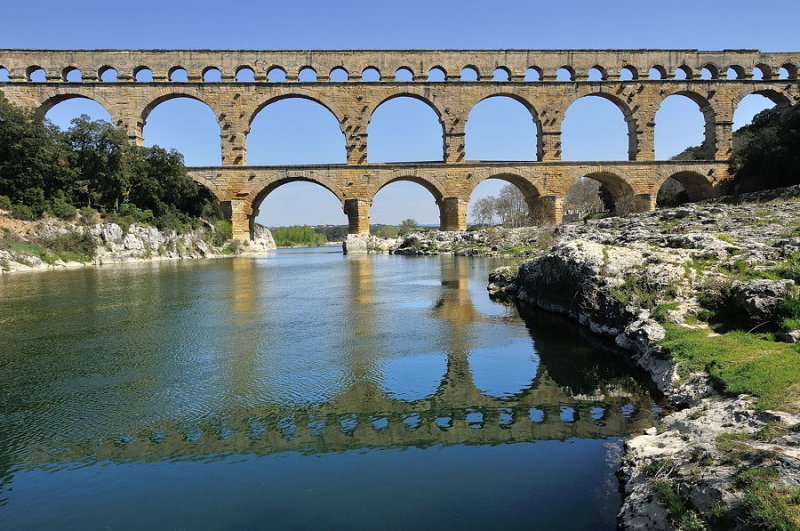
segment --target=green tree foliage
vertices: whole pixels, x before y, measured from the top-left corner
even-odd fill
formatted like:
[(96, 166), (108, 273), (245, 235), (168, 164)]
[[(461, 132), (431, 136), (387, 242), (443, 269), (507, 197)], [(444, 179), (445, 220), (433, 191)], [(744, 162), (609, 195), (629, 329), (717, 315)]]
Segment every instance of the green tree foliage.
[(407, 234), (416, 230), (419, 228), (417, 221), (413, 219), (409, 218), (402, 221), (401, 222), (398, 228), (399, 234)]
[(800, 184), (800, 104), (784, 110), (774, 108), (763, 111), (755, 116), (750, 124), (738, 130), (736, 134), (738, 147), (734, 152), (732, 167), (735, 175), (733, 182), (735, 192), (740, 193), (770, 188)]
[(311, 226), (292, 226), (288, 227), (280, 227), (271, 229), (275, 242), (278, 247), (309, 246), (316, 246), (324, 244), (328, 241), (324, 235), (317, 232)]
[(390, 225), (382, 225), (375, 230), (375, 235), (382, 238), (396, 238), (399, 233), (397, 227)]
[(47, 210), (60, 217), (74, 217), (74, 207), (91, 207), (102, 212), (131, 217), (133, 221), (148, 222), (160, 220), (160, 224), (174, 227), (200, 216), (214, 220), (221, 217), (219, 206), (209, 191), (193, 182), (186, 172), (182, 155), (175, 151), (167, 151), (157, 146), (148, 148), (130, 145), (123, 131), (104, 121), (91, 121), (86, 115), (74, 119), (69, 129), (62, 131), (51, 124), (43, 122), (37, 113), (20, 108), (10, 103), (0, 93), (0, 195), (8, 196), (13, 204), (27, 207), (35, 219)]

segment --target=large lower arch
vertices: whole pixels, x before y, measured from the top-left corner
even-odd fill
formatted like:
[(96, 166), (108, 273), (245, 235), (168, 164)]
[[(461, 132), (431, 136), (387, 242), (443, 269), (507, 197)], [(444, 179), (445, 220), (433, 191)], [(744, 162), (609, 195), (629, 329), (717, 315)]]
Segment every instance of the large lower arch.
[(411, 93), (403, 93), (393, 95), (381, 101), (371, 113), (367, 130), (368, 136), (367, 157), (369, 162), (398, 162), (443, 161), (445, 154), (444, 125), (441, 118), (441, 114), (434, 104), (425, 97)]
[(624, 177), (608, 171), (596, 171), (581, 175), (574, 181), (572, 187), (576, 184), (581, 177), (591, 179), (600, 183), (610, 195), (610, 201), (613, 202), (614, 212), (618, 215), (624, 215), (641, 210), (641, 206), (637, 204), (637, 198), (634, 190)]
[(337, 164), (345, 163), (347, 159), (346, 140), (339, 120), (335, 113), (327, 106), (315, 99), (299, 95), (284, 95), (269, 100), (260, 106), (250, 118), (246, 143), (250, 164), (255, 165)]
[[(476, 183), (470, 195), (469, 213), (473, 222), (492, 225), (498, 222), (506, 226), (520, 226), (533, 224), (543, 221), (546, 216), (542, 209), (542, 200), (539, 188), (534, 184), (520, 175), (509, 173), (501, 173), (488, 176)], [(505, 183), (501, 188), (496, 187), (500, 183)]]
[(713, 184), (703, 175), (693, 171), (681, 171), (671, 175), (658, 184), (659, 191), (669, 179), (673, 179), (679, 183), (683, 187), (690, 202), (701, 201), (715, 196), (715, 190)]
[(143, 108), (137, 128), (139, 137), (145, 145), (159, 145), (164, 148), (175, 149), (184, 155), (185, 163), (190, 166), (217, 166), (221, 164), (222, 153), (221, 148), (221, 129), (216, 114), (211, 106), (195, 95), (188, 93), (168, 93), (152, 100)]
[[(285, 177), (274, 180), (265, 185), (254, 197), (252, 204), (252, 213), (249, 219), (249, 228), (251, 239), (255, 233), (257, 219), (260, 213), (262, 204), (267, 197), (284, 185), (288, 185), (294, 183), (309, 183), (326, 190), (338, 200), (340, 210), (344, 204), (344, 197), (327, 184), (311, 177)], [(291, 222), (288, 224), (316, 224), (305, 222)], [(339, 221), (344, 221), (344, 218)]]
[[(612, 94), (604, 93), (588, 93), (572, 102), (565, 112), (561, 126), (563, 160), (635, 160), (638, 150), (637, 130), (636, 120), (627, 104)], [(599, 104), (597, 100), (610, 103), (613, 107), (604, 104)], [(614, 107), (621, 115), (622, 121), (619, 121), (620, 116), (613, 111)], [(582, 115), (588, 115), (588, 120)]]
[(759, 90), (744, 95), (735, 101), (736, 105), (733, 116), (733, 131), (750, 124), (755, 115), (764, 110), (774, 107), (782, 110), (791, 106), (790, 100), (783, 94), (774, 90)]
[(494, 94), (481, 100), (473, 106), (469, 113), (465, 129), (466, 159), (471, 160), (493, 160), (536, 161), (542, 159), (541, 125), (537, 114), (530, 102), (518, 96), (509, 94)]
[(108, 122), (113, 124), (114, 120), (106, 107), (95, 99), (82, 96), (77, 96), (57, 98), (52, 98), (48, 100), (46, 105), (42, 105), (39, 110), (41, 116), (60, 128), (65, 130), (71, 127), (71, 120), (83, 116), (87, 116), (92, 120), (99, 120)]
[(42, 101), (38, 109), (39, 114), (43, 117), (56, 106), (64, 102), (74, 100), (86, 100), (91, 101), (101, 106), (114, 124), (115, 120), (111, 112), (113, 106), (107, 101), (99, 95), (91, 91), (78, 89), (62, 92), (58, 92), (47, 97)]
[[(379, 211), (379, 215), (373, 219), (374, 223), (395, 225), (406, 219), (412, 219), (423, 224), (431, 224), (438, 217), (440, 229), (447, 225), (446, 200), (441, 187), (427, 178), (413, 175), (405, 175), (392, 178), (380, 183), (369, 199), (370, 207), (375, 206), (376, 200), (380, 206), (384, 203), (390, 203), (390, 212)], [(394, 189), (394, 199), (385, 201), (380, 195), (386, 196), (389, 187)], [(424, 203), (424, 199), (431, 196), (434, 205)], [(424, 188), (428, 193), (418, 194), (419, 187)]]

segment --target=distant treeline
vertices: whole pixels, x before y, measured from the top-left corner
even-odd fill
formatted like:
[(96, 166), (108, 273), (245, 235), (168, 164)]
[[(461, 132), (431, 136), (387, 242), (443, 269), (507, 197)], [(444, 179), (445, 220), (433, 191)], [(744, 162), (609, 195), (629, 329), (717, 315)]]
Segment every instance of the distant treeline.
[(315, 229), (309, 226), (290, 226), (288, 227), (279, 227), (270, 229), (276, 244), (279, 247), (310, 246), (316, 246), (325, 244), (329, 241), (326, 236), (315, 231)]

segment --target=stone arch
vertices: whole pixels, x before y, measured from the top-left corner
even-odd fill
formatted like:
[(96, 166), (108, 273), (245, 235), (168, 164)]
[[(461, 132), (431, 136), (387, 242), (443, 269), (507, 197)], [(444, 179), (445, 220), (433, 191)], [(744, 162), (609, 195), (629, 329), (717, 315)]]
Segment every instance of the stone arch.
[(576, 71), (572, 66), (568, 65), (561, 65), (556, 71), (556, 80), (561, 81), (576, 81)]
[[(103, 107), (116, 123), (117, 119), (113, 112), (114, 106), (107, 100), (92, 90), (75, 87), (63, 88), (56, 89), (41, 100), (38, 111), (42, 118), (46, 115), (48, 111), (58, 104), (71, 99), (81, 98), (93, 101)], [(120, 126), (119, 122), (114, 125)]]
[[(83, 82), (82, 76), (83, 77), (81, 70), (74, 66), (66, 66), (62, 71), (62, 80), (66, 82)], [(77, 72), (78, 79), (69, 79)]]
[[(413, 183), (425, 189), (430, 195), (433, 200), (433, 206), (428, 202), (428, 208), (433, 207), (433, 210), (428, 212), (428, 216), (433, 212), (438, 213), (440, 229), (441, 227), (444, 231), (448, 225), (448, 206), (452, 201), (453, 198), (449, 198), (444, 185), (435, 178), (429, 176), (416, 174), (412, 172), (407, 174), (388, 175), (380, 179), (372, 188), (371, 192), (368, 192), (368, 200), (371, 207), (375, 206), (376, 198), (382, 190), (395, 183)], [(414, 205), (420, 205), (419, 198)], [(410, 217), (404, 214), (400, 217)], [(410, 188), (406, 193), (411, 193)], [(378, 217), (382, 217), (379, 212)]]
[[(36, 65), (30, 65), (26, 70), (26, 80), (30, 82), (41, 82), (47, 80), (47, 71), (40, 66)], [(38, 81), (34, 80), (34, 75), (42, 71), (44, 79), (42, 81)]]
[(717, 117), (714, 109), (708, 99), (696, 92), (688, 90), (679, 90), (666, 93), (660, 102), (656, 114), (661, 108), (665, 100), (671, 96), (684, 96), (693, 102), (698, 105), (700, 111), (703, 116), (704, 123), (703, 144), (704, 152), (707, 158), (713, 159), (713, 151), (716, 145), (716, 132), (715, 128)]
[(480, 80), (480, 72), (476, 65), (468, 64), (463, 67), (460, 72), (460, 80), (465, 81), (472, 82)]
[(332, 193), (340, 202), (343, 207), (345, 200), (345, 194), (335, 186), (310, 174), (309, 175), (287, 176), (279, 176), (268, 179), (264, 181), (259, 181), (250, 188), (250, 196), (254, 199), (250, 202), (251, 212), (248, 225), (251, 239), (253, 238), (256, 220), (260, 211), (260, 207), (267, 196), (281, 186), (294, 182), (303, 182), (312, 183), (320, 186)]
[[(492, 93), (482, 97), (469, 108), (465, 125), (465, 132), (466, 128), (469, 123), (469, 115), (475, 107), (484, 101), (494, 98), (508, 98), (522, 105), (528, 112), (536, 129), (535, 136), (535, 156), (534, 160), (538, 161), (542, 160), (543, 156), (542, 125), (538, 112), (529, 100), (517, 94), (506, 92)], [(465, 134), (465, 148), (470, 138)]]
[(341, 66), (338, 66), (331, 69), (328, 77), (329, 81), (334, 82), (345, 82), (349, 81), (349, 74), (348, 70)]
[[(298, 164), (297, 160), (290, 162), (297, 153), (291, 153), (290, 144), (281, 144), (282, 139), (269, 138), (282, 128), (284, 132), (283, 138), (300, 142), (295, 125), (307, 123), (308, 130), (306, 142), (312, 139), (318, 143), (317, 158), (313, 161), (305, 159), (301, 164), (335, 164), (344, 163), (347, 157), (346, 136), (341, 119), (335, 110), (324, 102), (310, 96), (293, 92), (288, 92), (268, 99), (257, 106), (249, 117), (244, 132), (246, 149), (262, 147), (275, 143), (286, 150), (281, 160), (276, 160), (275, 155), (276, 151), (270, 151), (270, 160), (262, 159), (259, 164), (275, 165)], [(272, 115), (264, 118), (267, 122), (258, 127), (251, 136), (252, 128), (258, 116), (275, 103), (297, 100), (311, 105), (299, 109), (298, 101), (293, 102), (294, 107), (278, 107)], [(291, 123), (286, 122), (288, 114), (293, 117)], [(338, 136), (334, 141), (333, 130), (338, 131)], [(260, 158), (257, 151), (255, 158)]]
[(620, 215), (632, 212), (636, 210), (636, 195), (634, 189), (624, 177), (607, 170), (599, 170), (586, 173), (584, 172), (575, 176), (571, 182), (569, 188), (573, 187), (581, 177), (592, 179), (602, 184), (611, 194), (614, 204), (615, 211)]
[[(137, 82), (152, 82), (152, 69), (147, 66), (140, 65), (133, 69), (133, 80)], [(149, 80), (141, 79), (140, 81), (140, 74), (144, 77), (149, 77)]]
[(782, 109), (791, 106), (791, 99), (786, 94), (779, 90), (770, 88), (771, 89), (746, 90), (736, 95), (733, 101), (734, 110), (744, 98), (750, 95), (758, 95), (763, 96), (770, 100), (778, 107)]
[(301, 67), (298, 71), (298, 81), (303, 82), (318, 82), (318, 74), (316, 70), (312, 67), (307, 65)]
[(294, 98), (308, 100), (320, 105), (332, 114), (333, 116), (340, 125), (341, 130), (342, 118), (332, 106), (321, 100), (305, 94), (291, 92), (284, 94), (278, 95), (268, 99), (257, 106), (249, 116), (247, 122), (247, 130), (244, 134), (248, 133), (255, 117), (265, 108), (271, 104), (279, 101)]
[(140, 122), (138, 127), (143, 128), (146, 123), (147, 119), (153, 110), (161, 104), (167, 101), (179, 98), (186, 98), (197, 101), (203, 104), (211, 110), (218, 122), (219, 120), (219, 115), (214, 107), (197, 95), (184, 91), (178, 92), (168, 92), (157, 97), (150, 101), (143, 107), (139, 116)]
[(684, 64), (677, 67), (675, 71), (674, 79), (692, 80), (694, 76), (693, 70), (687, 65)]
[[(102, 65), (98, 70), (98, 80), (102, 82), (111, 82), (117, 80), (118, 72), (113, 66), (109, 65)], [(113, 76), (113, 80), (104, 79), (108, 75)]]
[[(608, 78), (607, 70), (603, 66), (599, 65), (595, 65), (588, 69), (587, 74), (587, 78), (592, 81), (606, 81)], [(592, 79), (592, 77), (596, 77), (599, 79)]]
[(790, 63), (783, 63), (780, 68), (784, 69), (787, 75), (787, 79), (793, 79), (791, 80), (797, 79), (798, 68), (796, 64)]
[[(772, 70), (770, 66), (764, 63), (760, 63), (755, 65), (753, 72), (752, 78), (755, 79), (765, 80), (769, 80), (773, 78), (773, 74)], [(758, 73), (760, 73), (760, 77), (756, 77)]]
[[(185, 67), (178, 65), (169, 69), (168, 74), (168, 80), (171, 82), (188, 82), (189, 73)], [(184, 77), (187, 79), (178, 79)]]
[(738, 65), (730, 65), (727, 70), (727, 74), (726, 75), (727, 79), (731, 79), (740, 80), (746, 79), (747, 75), (745, 70), (742, 66)]
[[(255, 71), (253, 67), (249, 65), (240, 65), (235, 68), (234, 74), (234, 79), (238, 82), (253, 82), (256, 80), (256, 76)], [(246, 79), (244, 78), (252, 78), (252, 80)]]
[(710, 80), (714, 80), (719, 79), (719, 68), (716, 64), (712, 63), (705, 63), (700, 69), (701, 79), (704, 79), (703, 74), (704, 71), (708, 73), (706, 77)]
[(714, 197), (715, 191), (713, 183), (709, 181), (707, 177), (699, 173), (692, 171), (681, 171), (665, 177), (658, 182), (656, 188), (656, 195), (669, 178), (674, 179), (680, 183), (684, 188), (690, 201), (695, 202)]
[(543, 76), (543, 72), (541, 68), (537, 66), (533, 65), (526, 68), (524, 78), (525, 81), (541, 81)]
[(578, 101), (584, 98), (589, 97), (601, 98), (614, 104), (621, 113), (626, 124), (627, 131), (628, 151), (628, 160), (636, 160), (636, 156), (638, 152), (637, 119), (628, 104), (617, 95), (606, 92), (584, 92), (568, 103), (570, 104), (564, 109), (559, 127), (563, 137), (564, 120), (570, 108)]
[[(220, 68), (215, 66), (208, 66), (202, 69), (201, 76), (201, 80), (204, 82), (220, 82), (222, 79), (222, 72)], [(209, 79), (217, 76), (218, 79)]]
[[(394, 77), (394, 81), (409, 82), (414, 81), (414, 72), (410, 67), (406, 66), (400, 66), (395, 70)], [(406, 77), (408, 79), (402, 79)]]
[[(360, 80), (363, 82), (378, 82), (382, 80), (382, 75), (380, 71), (377, 67), (371, 65), (366, 67), (362, 71)], [(376, 79), (367, 79), (372, 77)]]
[[(624, 65), (620, 70), (620, 79), (623, 80), (629, 75), (629, 80), (639, 80), (639, 71), (635, 66), (631, 65)], [(622, 73), (627, 73), (627, 76), (625, 75)]]
[(287, 79), (287, 70), (280, 66), (274, 65), (266, 69), (266, 78), (267, 82), (274, 83), (284, 83)]
[(447, 194), (442, 184), (435, 182), (427, 177), (410, 174), (408, 175), (394, 176), (378, 183), (371, 194), (369, 198), (372, 201), (377, 194), (387, 186), (393, 183), (403, 181), (412, 182), (420, 185), (430, 192), (436, 202), (440, 203)]
[(500, 67), (495, 68), (493, 72), (493, 81), (506, 82), (511, 80), (511, 72), (508, 67), (502, 66), (498, 66)]
[(471, 209), (474, 203), (473, 193), (477, 190), (480, 185), (491, 180), (498, 180), (513, 185), (521, 193), (525, 200), (527, 207), (527, 216), (529, 222), (533, 222), (539, 214), (544, 214), (541, 212), (541, 185), (517, 173), (509, 172), (488, 174), (476, 178), (469, 192), (469, 200), (468, 209)]
[(447, 77), (446, 71), (441, 65), (437, 65), (432, 67), (428, 71), (427, 80), (429, 81), (442, 82), (446, 81)]
[(668, 74), (666, 69), (663, 65), (657, 64), (651, 67), (648, 73), (648, 79), (655, 80), (662, 80), (666, 78)]
[(428, 108), (433, 111), (439, 125), (438, 131), (441, 135), (441, 158), (434, 160), (444, 160), (445, 156), (445, 126), (441, 112), (435, 104), (423, 93), (418, 93), (410, 91), (403, 91), (388, 96), (379, 101), (369, 112), (369, 119), (367, 123), (368, 143), (368, 160), (369, 158), (369, 144), (370, 126), (373, 122), (375, 115), (378, 111), (385, 103), (402, 98), (409, 98), (422, 103)]

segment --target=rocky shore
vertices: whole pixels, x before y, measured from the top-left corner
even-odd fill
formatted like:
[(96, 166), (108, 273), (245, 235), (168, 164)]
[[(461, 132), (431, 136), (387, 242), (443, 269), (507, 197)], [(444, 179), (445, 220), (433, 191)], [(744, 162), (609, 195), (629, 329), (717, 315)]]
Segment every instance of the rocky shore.
[(215, 244), (214, 229), (210, 226), (184, 232), (162, 231), (154, 227), (134, 224), (124, 225), (110, 222), (100, 223), (75, 221), (67, 222), (53, 218), (31, 221), (23, 221), (11, 218), (0, 212), (0, 274), (66, 268), (70, 268), (126, 262), (212, 258), (236, 255), (258, 255), (276, 248), (270, 231), (263, 227), (257, 227), (254, 241), (246, 243), (228, 241), (221, 245)]
[(650, 375), (655, 385), (676, 412), (664, 417), (658, 427), (628, 441), (620, 476), (626, 497), (619, 516), (623, 529), (796, 529), (800, 521), (800, 418), (795, 415), (800, 409), (800, 383), (791, 372), (800, 366), (800, 350), (793, 343), (800, 335), (800, 323), (792, 309), (799, 295), (795, 280), (800, 274), (800, 188), (793, 188), (636, 215), (558, 226), (548, 237), (553, 245), (530, 251), (535, 255), (517, 268), (501, 268), (490, 275), (489, 294), (540, 309), (568, 315), (594, 332), (609, 337)]

